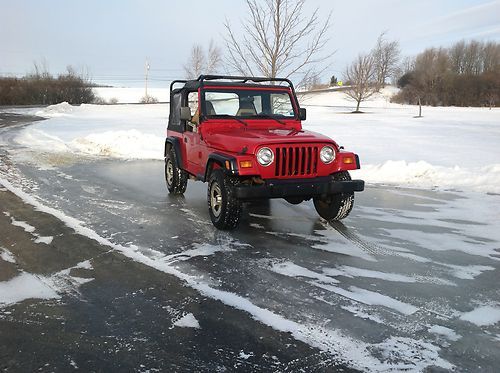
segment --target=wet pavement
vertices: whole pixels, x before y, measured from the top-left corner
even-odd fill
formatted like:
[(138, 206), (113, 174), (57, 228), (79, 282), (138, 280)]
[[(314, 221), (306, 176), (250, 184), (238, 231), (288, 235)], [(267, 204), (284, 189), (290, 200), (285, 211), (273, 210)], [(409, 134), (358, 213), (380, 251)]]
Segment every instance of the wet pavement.
[[(500, 362), (500, 324), (495, 319), (500, 306), (500, 214), (500, 196), (399, 188), (371, 185), (356, 196), (356, 204), (350, 217), (341, 223), (329, 224), (318, 218), (310, 201), (296, 206), (281, 200), (247, 205), (238, 231), (221, 233), (212, 226), (207, 209), (205, 184), (190, 181), (184, 197), (170, 197), (164, 185), (162, 162), (104, 160), (63, 155), (33, 154), (12, 144), (13, 128), (0, 133), (9, 151), (1, 157), (1, 177), (37, 196), (37, 201), (77, 220), (112, 245), (108, 247), (76, 234), (55, 219), (45, 225), (63, 233), (40, 231), (39, 237), (54, 236), (48, 260), (23, 270), (48, 277), (90, 259), (92, 270), (75, 268), (93, 279), (68, 292), (53, 286), (60, 298), (42, 301), (28, 300), (0, 308), (0, 341), (0, 366), (22, 371), (26, 358), (14, 346), (22, 346), (43, 370), (54, 371), (72, 362), (86, 370), (118, 369), (143, 371), (155, 369), (214, 371), (335, 371), (349, 367), (365, 371), (438, 370), (493, 371)], [(9, 226), (9, 221), (32, 221), (34, 227), (41, 220), (12, 208), (4, 214), (2, 227)], [(198, 320), (200, 329), (172, 327), (176, 319), (190, 313)], [(16, 237), (0, 242), (20, 262), (23, 255), (32, 255), (22, 247), (9, 249)], [(40, 333), (47, 345), (32, 340)], [(19, 272), (13, 272), (0, 280), (5, 281)], [(51, 250), (57, 243), (61, 251)]]

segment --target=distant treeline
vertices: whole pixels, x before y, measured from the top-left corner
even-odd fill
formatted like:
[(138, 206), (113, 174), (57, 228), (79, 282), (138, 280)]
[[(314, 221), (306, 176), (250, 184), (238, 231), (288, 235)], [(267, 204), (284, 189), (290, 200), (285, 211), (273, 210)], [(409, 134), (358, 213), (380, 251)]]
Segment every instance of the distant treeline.
[(8, 77), (0, 77), (0, 105), (48, 105), (55, 104), (66, 101), (71, 104), (91, 103), (95, 101), (97, 96), (93, 93), (91, 81), (82, 74), (79, 75), (73, 68), (68, 67), (66, 73), (61, 74), (54, 76), (47, 71), (41, 71), (35, 66), (35, 72), (29, 74), (22, 78)]
[(493, 42), (486, 43), (475, 41), (466, 42), (461, 41), (448, 48), (433, 48), (427, 49), (405, 64), (404, 70), (397, 83), (401, 90), (393, 99), (394, 102), (437, 106), (498, 106), (500, 102), (500, 44)]

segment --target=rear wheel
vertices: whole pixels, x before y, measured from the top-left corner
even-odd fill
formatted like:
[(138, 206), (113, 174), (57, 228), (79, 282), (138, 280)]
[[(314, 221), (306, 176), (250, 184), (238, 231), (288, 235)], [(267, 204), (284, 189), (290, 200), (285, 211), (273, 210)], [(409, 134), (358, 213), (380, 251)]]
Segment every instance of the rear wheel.
[[(342, 193), (330, 195), (323, 197), (317, 197), (313, 198), (314, 205), (317, 212), (320, 216), (326, 220), (340, 220), (346, 218), (352, 210), (354, 202), (354, 192), (349, 192), (347, 193)], [(344, 181), (351, 180), (349, 173), (346, 170), (333, 175), (334, 180)]]
[(173, 148), (170, 148), (165, 159), (165, 177), (166, 183), (169, 193), (174, 194), (182, 194), (186, 191), (187, 185), (188, 174), (177, 166), (177, 159), (175, 151)]
[(237, 180), (225, 175), (221, 169), (215, 169), (211, 174), (209, 178), (207, 200), (208, 202), (209, 212), (212, 222), (216, 228), (223, 230), (231, 230), (236, 228), (239, 224), (241, 213), (241, 203), (234, 195), (234, 186), (237, 182)]

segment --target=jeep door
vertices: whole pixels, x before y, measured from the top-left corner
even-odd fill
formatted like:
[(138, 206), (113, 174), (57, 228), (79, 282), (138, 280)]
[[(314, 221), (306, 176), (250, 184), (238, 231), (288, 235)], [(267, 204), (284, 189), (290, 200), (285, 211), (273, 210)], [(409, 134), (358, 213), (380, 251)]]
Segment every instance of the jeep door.
[(183, 133), (183, 140), (185, 144), (188, 171), (196, 176), (204, 174), (204, 169), (205, 165), (203, 161), (203, 151), (205, 147), (204, 141), (201, 138), (199, 130), (199, 118), (200, 114), (199, 107), (199, 95), (197, 91), (193, 92), (189, 92), (187, 96), (188, 105), (191, 111), (192, 121), (186, 121), (186, 127)]

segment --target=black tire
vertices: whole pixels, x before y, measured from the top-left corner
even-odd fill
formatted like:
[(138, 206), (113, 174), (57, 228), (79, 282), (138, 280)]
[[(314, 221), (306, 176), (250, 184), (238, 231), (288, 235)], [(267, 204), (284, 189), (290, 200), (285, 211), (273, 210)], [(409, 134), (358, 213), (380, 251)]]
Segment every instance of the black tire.
[[(313, 198), (314, 205), (317, 212), (323, 219), (330, 221), (342, 220), (348, 216), (352, 209), (354, 204), (354, 192), (350, 192), (348, 193), (342, 193), (330, 195), (323, 197), (317, 197)], [(350, 174), (346, 171), (345, 171), (334, 174), (333, 176), (335, 180), (351, 180)]]
[(289, 203), (295, 205), (297, 205), (303, 202), (305, 200), (301, 197), (288, 197), (284, 199)]
[(237, 184), (237, 179), (225, 175), (222, 169), (216, 169), (211, 172), (208, 184), (207, 199), (210, 217), (214, 226), (221, 230), (231, 230), (236, 228), (239, 224), (241, 213), (241, 203), (234, 195), (233, 187)]
[(170, 194), (183, 194), (186, 190), (187, 186), (188, 174), (183, 170), (178, 167), (177, 162), (177, 157), (174, 149), (171, 147), (167, 153), (165, 160), (165, 177), (167, 188)]

